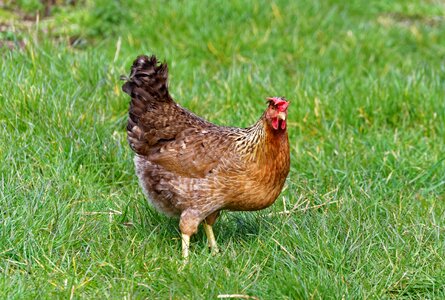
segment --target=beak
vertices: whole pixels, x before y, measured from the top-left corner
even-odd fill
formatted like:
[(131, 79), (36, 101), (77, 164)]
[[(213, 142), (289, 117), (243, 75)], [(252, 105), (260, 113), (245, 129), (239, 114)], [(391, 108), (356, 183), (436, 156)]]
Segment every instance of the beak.
[(281, 120), (285, 121), (286, 119), (286, 113), (284, 112), (279, 112), (277, 116), (278, 119)]

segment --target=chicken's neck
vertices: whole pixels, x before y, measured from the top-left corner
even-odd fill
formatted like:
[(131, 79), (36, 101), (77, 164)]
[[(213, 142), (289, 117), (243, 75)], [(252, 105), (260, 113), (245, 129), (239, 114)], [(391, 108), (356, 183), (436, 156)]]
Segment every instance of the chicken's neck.
[(244, 130), (243, 134), (236, 139), (237, 143), (237, 148), (248, 160), (252, 161), (263, 162), (282, 155), (281, 150), (288, 148), (288, 140), (287, 129), (273, 129), (266, 119), (263, 117), (258, 120), (254, 125)]

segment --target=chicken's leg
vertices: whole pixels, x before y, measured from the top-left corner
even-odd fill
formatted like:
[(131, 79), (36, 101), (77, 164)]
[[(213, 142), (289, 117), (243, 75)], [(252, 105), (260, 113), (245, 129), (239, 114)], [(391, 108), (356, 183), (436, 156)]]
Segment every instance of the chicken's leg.
[(187, 261), (189, 254), (190, 238), (197, 230), (199, 224), (202, 220), (199, 216), (199, 211), (191, 209), (187, 209), (181, 213), (180, 220), (179, 224), (181, 233), (182, 241), (182, 254), (183, 258)]
[(208, 244), (210, 248), (213, 255), (217, 254), (219, 251), (213, 231), (212, 226), (204, 222), (203, 224), (206, 235), (208, 240)]
[(203, 224), (206, 235), (208, 239), (208, 244), (211, 249), (213, 255), (214, 255), (219, 252), (218, 246), (214, 235), (212, 227), (218, 217), (220, 212), (218, 211), (217, 211), (207, 216)]
[(187, 260), (189, 255), (189, 254), (190, 236), (186, 234), (182, 234), (182, 254), (183, 258)]

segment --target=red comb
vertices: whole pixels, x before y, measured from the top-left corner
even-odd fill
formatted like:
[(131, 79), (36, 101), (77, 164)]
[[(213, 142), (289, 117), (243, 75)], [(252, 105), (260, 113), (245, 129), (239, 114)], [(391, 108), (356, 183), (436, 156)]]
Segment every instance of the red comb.
[(289, 104), (290, 103), (283, 98), (279, 97), (269, 97), (271, 98), (267, 98), (267, 100), (273, 102), (273, 104), (277, 106), (280, 111), (285, 111), (287, 108)]

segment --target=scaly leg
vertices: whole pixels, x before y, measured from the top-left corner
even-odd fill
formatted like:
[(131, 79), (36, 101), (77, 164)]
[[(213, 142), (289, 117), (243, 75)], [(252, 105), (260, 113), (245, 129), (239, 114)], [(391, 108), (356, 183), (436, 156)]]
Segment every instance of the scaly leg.
[(208, 244), (210, 248), (213, 255), (217, 254), (219, 251), (218, 247), (213, 231), (212, 226), (204, 222), (203, 224), (206, 235), (208, 240)]
[(186, 234), (182, 234), (182, 255), (185, 260), (187, 260), (189, 255), (189, 254), (190, 236)]
[(214, 255), (219, 252), (218, 246), (214, 235), (212, 227), (214, 224), (220, 213), (219, 211), (216, 211), (211, 214), (207, 216), (203, 224), (206, 235), (208, 239), (208, 244), (211, 249), (213, 255)]

